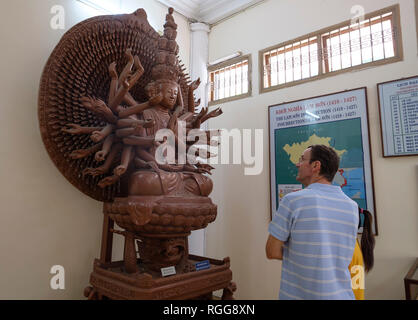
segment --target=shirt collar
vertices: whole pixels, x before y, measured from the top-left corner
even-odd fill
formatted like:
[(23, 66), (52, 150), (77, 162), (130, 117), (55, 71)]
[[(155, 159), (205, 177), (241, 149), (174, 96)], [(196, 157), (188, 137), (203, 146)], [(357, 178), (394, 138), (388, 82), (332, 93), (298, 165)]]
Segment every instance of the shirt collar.
[(318, 183), (313, 183), (308, 186), (307, 189), (320, 190), (331, 192), (339, 192), (341, 191), (341, 187), (333, 185)]

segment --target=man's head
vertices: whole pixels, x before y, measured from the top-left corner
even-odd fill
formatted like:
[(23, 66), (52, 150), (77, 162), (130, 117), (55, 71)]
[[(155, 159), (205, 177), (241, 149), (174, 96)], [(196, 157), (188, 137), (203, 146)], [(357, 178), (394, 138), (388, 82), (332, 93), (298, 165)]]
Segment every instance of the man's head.
[(307, 186), (315, 182), (326, 182), (331, 183), (339, 167), (339, 157), (333, 149), (324, 145), (311, 145), (303, 153), (297, 164), (298, 172), (296, 180)]

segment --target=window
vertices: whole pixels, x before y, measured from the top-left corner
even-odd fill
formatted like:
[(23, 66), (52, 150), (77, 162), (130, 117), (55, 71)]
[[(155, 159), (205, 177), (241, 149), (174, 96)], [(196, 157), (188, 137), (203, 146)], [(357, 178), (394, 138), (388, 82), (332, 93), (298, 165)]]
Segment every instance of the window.
[(220, 64), (208, 67), (210, 84), (209, 91), (209, 105), (230, 101), (250, 96), (251, 92), (251, 58), (249, 55), (229, 60)]
[(402, 53), (399, 17), (399, 4), (367, 15), (362, 21), (347, 21), (338, 25), (324, 29), (294, 40), (260, 51), (260, 61), (262, 61), (262, 72), (260, 87), (260, 92), (267, 92), (278, 88), (295, 85), (304, 82), (329, 76), (355, 68), (359, 68), (402, 60)]
[(322, 39), (322, 44), (325, 51), (323, 62), (324, 62), (324, 73), (340, 70), (362, 64), (371, 63), (369, 62), (395, 57), (395, 52), (393, 26), (393, 13), (390, 12), (385, 14), (376, 16), (370, 19), (366, 19), (358, 23), (348, 26), (343, 27), (321, 35)]
[(264, 77), (264, 87), (269, 87), (284, 84), (290, 82), (308, 78), (318, 75), (318, 69), (317, 56), (318, 48), (317, 37), (311, 37), (269, 51), (264, 54), (264, 64), (265, 68)]

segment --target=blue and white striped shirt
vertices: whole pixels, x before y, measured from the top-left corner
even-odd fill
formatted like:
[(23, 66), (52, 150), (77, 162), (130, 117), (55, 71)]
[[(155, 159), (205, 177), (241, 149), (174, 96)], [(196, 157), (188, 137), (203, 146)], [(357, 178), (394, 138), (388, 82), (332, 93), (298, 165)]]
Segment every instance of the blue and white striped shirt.
[(284, 300), (291, 299), (336, 299), (343, 300), (355, 298), (352, 290), (350, 273), (348, 267), (352, 259), (356, 239), (358, 223), (358, 205), (343, 193), (340, 187), (323, 184), (315, 183), (300, 191), (287, 194), (282, 200), (268, 228), (270, 234), (276, 238), (284, 242), (282, 270), (279, 298)]

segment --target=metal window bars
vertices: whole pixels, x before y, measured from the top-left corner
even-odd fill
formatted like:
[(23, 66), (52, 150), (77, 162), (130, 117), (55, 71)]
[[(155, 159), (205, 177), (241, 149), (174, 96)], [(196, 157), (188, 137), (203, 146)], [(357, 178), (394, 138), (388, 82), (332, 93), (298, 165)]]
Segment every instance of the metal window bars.
[(273, 48), (263, 53), (263, 88), (268, 88), (302, 80), (364, 64), (395, 57), (397, 35), (394, 20), (394, 11), (392, 11), (377, 14), (357, 23), (349, 22), (334, 29), (320, 32), (314, 36), (308, 37)]
[(216, 69), (209, 72), (210, 85), (209, 88), (210, 91), (209, 96), (210, 102), (232, 97), (247, 93), (248, 93), (248, 58), (239, 62)]

